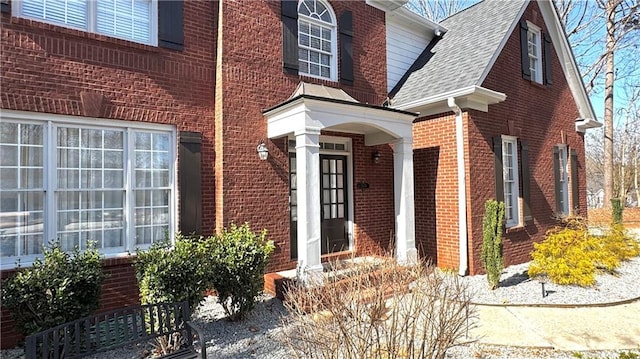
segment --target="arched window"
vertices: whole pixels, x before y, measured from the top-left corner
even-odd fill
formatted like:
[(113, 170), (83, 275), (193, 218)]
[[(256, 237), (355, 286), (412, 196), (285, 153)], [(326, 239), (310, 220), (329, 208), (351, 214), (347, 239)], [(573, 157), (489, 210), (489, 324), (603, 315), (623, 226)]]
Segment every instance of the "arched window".
[(300, 0), (298, 8), (298, 17), (299, 73), (305, 75), (327, 79), (336, 81), (337, 77), (337, 46), (336, 23), (335, 15), (328, 3), (320, 0)]

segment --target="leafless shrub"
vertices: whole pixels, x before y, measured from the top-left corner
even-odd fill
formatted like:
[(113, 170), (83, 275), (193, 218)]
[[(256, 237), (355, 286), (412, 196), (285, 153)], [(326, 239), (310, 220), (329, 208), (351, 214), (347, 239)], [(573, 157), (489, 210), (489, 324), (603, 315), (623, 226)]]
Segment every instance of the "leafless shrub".
[(343, 276), (337, 275), (331, 279), (325, 278), (324, 284), (311, 287), (293, 286), (289, 289), (285, 305), (291, 314), (285, 318), (286, 335), (282, 338), (298, 358), (378, 358), (382, 359), (403, 358), (443, 358), (447, 349), (462, 342), (469, 328), (471, 318), (475, 316), (466, 287), (452, 274), (444, 274), (425, 264), (400, 265), (390, 258), (383, 258), (377, 261), (357, 262), (342, 266), (338, 273), (348, 273)]

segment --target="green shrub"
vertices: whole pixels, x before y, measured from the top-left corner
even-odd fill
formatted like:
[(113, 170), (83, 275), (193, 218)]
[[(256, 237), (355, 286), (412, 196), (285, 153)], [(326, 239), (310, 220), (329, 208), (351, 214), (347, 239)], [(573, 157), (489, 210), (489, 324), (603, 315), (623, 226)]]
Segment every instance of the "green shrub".
[(175, 302), (188, 301), (191, 309), (195, 310), (204, 299), (206, 290), (209, 290), (208, 284), (210, 273), (210, 267), (204, 256), (202, 238), (194, 237), (187, 237), (177, 234), (174, 247), (167, 241), (153, 244), (149, 250), (138, 250), (134, 265), (137, 279), (140, 290), (140, 299), (142, 304), (148, 304), (164, 302)]
[(573, 284), (583, 286), (590, 286), (595, 284), (595, 277), (598, 270), (612, 272), (619, 267), (621, 261), (640, 255), (640, 251), (637, 241), (626, 234), (622, 225), (615, 225), (602, 236), (589, 235), (587, 225), (580, 219), (571, 219), (564, 225), (554, 227), (547, 232), (545, 240), (540, 243), (535, 243), (530, 266), (528, 271), (529, 277), (548, 276), (551, 281), (557, 284)]
[(212, 272), (212, 285), (218, 295), (218, 301), (223, 307), (230, 320), (242, 319), (255, 305), (256, 297), (262, 292), (264, 284), (264, 272), (270, 255), (274, 248), (273, 242), (266, 240), (266, 229), (256, 236), (247, 223), (239, 227), (232, 224), (230, 230), (225, 230), (214, 239), (205, 241), (207, 256), (211, 258)]
[(485, 269), (487, 273), (487, 277), (489, 285), (492, 290), (498, 287), (503, 268), (503, 259), (502, 236), (505, 211), (505, 206), (503, 202), (498, 202), (494, 200), (488, 200), (485, 204), (485, 213), (483, 219), (483, 241), (481, 258)]
[(623, 221), (623, 206), (622, 202), (620, 198), (613, 198), (611, 199), (612, 209), (612, 224), (621, 224)]
[(10, 311), (18, 329), (24, 334), (28, 335), (89, 315), (99, 307), (101, 289), (105, 276), (102, 270), (101, 258), (93, 243), (89, 242), (89, 247), (84, 251), (80, 252), (76, 246), (72, 253), (64, 252), (60, 247), (59, 243), (55, 241), (50, 248), (44, 248), (44, 260), (36, 259), (31, 268), (19, 269), (14, 275), (5, 280), (2, 286), (2, 306)]

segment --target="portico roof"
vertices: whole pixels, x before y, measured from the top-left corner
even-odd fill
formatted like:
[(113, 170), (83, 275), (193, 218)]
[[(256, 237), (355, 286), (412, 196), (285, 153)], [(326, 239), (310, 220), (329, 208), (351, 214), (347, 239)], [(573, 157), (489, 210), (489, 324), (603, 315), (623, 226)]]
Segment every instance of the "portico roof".
[(315, 129), (319, 130), (328, 129), (345, 132), (365, 134), (365, 145), (374, 145), (388, 143), (400, 138), (411, 138), (412, 124), (418, 114), (412, 112), (374, 105), (359, 102), (341, 89), (300, 82), (290, 98), (279, 104), (263, 111), (264, 116), (268, 119), (268, 138), (279, 137), (307, 129)]

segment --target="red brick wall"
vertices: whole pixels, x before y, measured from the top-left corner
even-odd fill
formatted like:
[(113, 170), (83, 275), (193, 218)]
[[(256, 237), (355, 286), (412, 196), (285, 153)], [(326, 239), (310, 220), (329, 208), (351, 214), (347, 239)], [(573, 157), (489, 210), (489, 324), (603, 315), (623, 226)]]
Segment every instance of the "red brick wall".
[[(414, 161), (416, 244), (421, 258), (430, 260), (442, 268), (458, 268), (459, 259), (458, 200), (457, 160), (455, 115), (451, 113), (421, 118), (414, 123), (413, 131), (414, 141)], [(468, 116), (463, 112), (463, 127), (467, 128)]]
[[(555, 204), (552, 147), (562, 142), (563, 133), (569, 147), (576, 150), (578, 155), (580, 213), (586, 213), (586, 187), (583, 136), (575, 131), (575, 120), (579, 114), (555, 52), (552, 57), (553, 85), (548, 87), (526, 81), (521, 77), (519, 29), (515, 29), (482, 86), (506, 94), (506, 102), (489, 106), (489, 113), (471, 110), (464, 113), (467, 195), (469, 200), (467, 205), (470, 254), (469, 270), (471, 274), (484, 272), (480, 259), (482, 243), (482, 220), (485, 200), (495, 197), (492, 137), (509, 133), (508, 121), (513, 121), (513, 127), (520, 129), (517, 137), (529, 143), (529, 155), (531, 206), (534, 223), (525, 227), (508, 230), (504, 240), (505, 265), (529, 261), (534, 241), (540, 241), (549, 227), (555, 223), (553, 219)], [(442, 268), (457, 268), (459, 264), (456, 151), (455, 142), (455, 118), (453, 114), (444, 114), (419, 119), (414, 126), (414, 161), (416, 197), (416, 240), (421, 256), (435, 261)], [(532, 1), (523, 17), (547, 31), (536, 3)]]
[[(197, 131), (203, 133), (202, 157), (203, 215), (203, 232), (212, 233), (215, 227), (214, 186), (214, 95), (217, 3), (206, 1), (184, 2), (184, 51), (178, 51), (143, 45), (103, 36), (13, 17), (6, 13), (1, 14), (0, 81), (2, 92), (0, 99), (1, 108), (6, 109), (77, 116), (84, 115), (84, 110), (80, 98), (81, 90), (105, 96), (103, 118), (123, 120), (151, 122), (175, 125), (178, 131)], [(104, 287), (102, 310), (137, 302), (138, 296), (132, 269), (129, 264), (120, 260), (107, 260), (107, 270), (111, 275)], [(11, 330), (13, 324), (2, 309), (2, 349), (15, 344), (16, 337)], [(3, 271), (2, 278), (11, 273)]]
[[(2, 85), (1, 108), (6, 109), (83, 116), (80, 92), (85, 91), (101, 94), (106, 99), (102, 118), (162, 123), (176, 125), (178, 131), (198, 131), (203, 133), (203, 188), (213, 188), (214, 134), (213, 128), (214, 72), (216, 39), (214, 35), (215, 3), (202, 1), (184, 3), (184, 51), (178, 51), (143, 45), (109, 37), (13, 17), (6, 13), (2, 14), (0, 57), (1, 61), (0, 80)], [(203, 192), (203, 227), (205, 232), (213, 232), (215, 219), (213, 190)]]
[[(282, 31), (280, 1), (251, 2), (251, 7), (245, 1), (226, 1), (221, 4), (223, 18), (219, 20), (223, 57), (219, 58), (216, 99), (216, 224), (218, 229), (233, 223), (249, 222), (254, 229), (266, 228), (276, 247), (268, 270), (273, 271), (295, 267), (296, 262), (290, 260), (288, 190), (288, 150), (283, 139), (267, 140), (267, 122), (261, 111), (287, 100), (301, 80), (341, 88), (360, 101), (380, 105), (386, 97), (386, 66), (384, 13), (367, 5), (362, 1), (330, 1), (337, 18), (345, 10), (353, 11), (353, 51), (355, 80), (352, 86), (304, 77), (284, 74), (282, 70)], [(372, 193), (381, 189), (377, 184), (362, 193), (363, 203), (356, 197), (356, 222), (368, 214), (379, 210), (388, 214), (388, 207), (393, 208), (392, 194), (382, 198), (383, 206), (373, 198)], [(360, 164), (370, 160), (370, 148), (361, 148), (363, 140), (354, 138), (355, 179), (376, 177)], [(356, 243), (366, 235), (379, 240), (389, 235), (376, 233), (383, 227), (388, 227), (390, 220), (384, 219), (381, 223), (364, 221), (356, 224)], [(256, 153), (256, 147), (264, 138), (269, 150), (269, 160), (260, 162)], [(375, 169), (384, 168), (388, 166), (383, 164)]]
[[(528, 142), (529, 148), (530, 190), (531, 211), (535, 222), (524, 227), (508, 230), (504, 242), (505, 265), (528, 262), (534, 242), (542, 240), (547, 229), (554, 224), (555, 201), (552, 151), (554, 146), (563, 142), (563, 134), (570, 149), (576, 149), (578, 156), (580, 213), (586, 214), (586, 186), (583, 135), (575, 131), (575, 121), (579, 114), (555, 51), (552, 56), (553, 85), (545, 86), (525, 80), (521, 77), (519, 28), (515, 28), (504, 48), (482, 86), (506, 94), (506, 101), (489, 107), (489, 112), (470, 111), (469, 134), (470, 149), (468, 160), (473, 165), (468, 176), (471, 181), (469, 192), (471, 197), (470, 232), (472, 255), (470, 266), (471, 273), (481, 272), (482, 220), (484, 212), (484, 203), (487, 199), (495, 198), (492, 144), (492, 137), (504, 134), (510, 134), (508, 121), (512, 121), (517, 137)], [(524, 18), (541, 27), (543, 32), (547, 32), (537, 2), (532, 2), (525, 11)]]
[[(102, 289), (99, 312), (130, 305), (135, 305), (139, 304), (139, 292), (132, 264), (130, 258), (119, 258), (117, 259), (108, 259), (103, 262), (103, 269), (106, 276)], [(22, 334), (16, 330), (14, 321), (7, 309), (3, 308), (1, 310), (0, 330), (2, 335), (1, 346), (2, 349), (14, 348), (23, 338)], [(14, 274), (16, 270), (2, 271), (1, 276), (3, 280)]]

